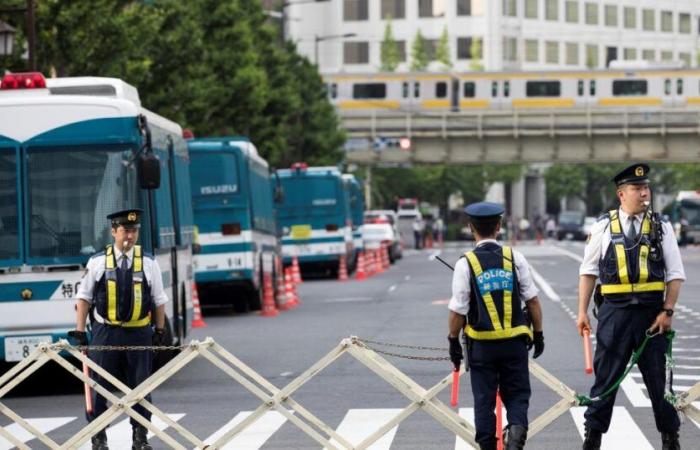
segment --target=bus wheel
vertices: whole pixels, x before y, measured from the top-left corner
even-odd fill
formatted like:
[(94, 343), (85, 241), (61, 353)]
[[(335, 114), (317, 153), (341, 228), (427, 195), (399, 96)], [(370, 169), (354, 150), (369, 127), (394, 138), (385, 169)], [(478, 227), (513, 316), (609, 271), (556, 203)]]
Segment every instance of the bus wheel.
[[(161, 351), (156, 351), (153, 360), (153, 372), (157, 371), (173, 358), (178, 352), (174, 350), (159, 350)], [(165, 339), (166, 345), (173, 345), (173, 334), (169, 319), (166, 316), (165, 325)]]
[(263, 302), (264, 292), (264, 288), (263, 275), (261, 271), (259, 284), (258, 289), (252, 288), (249, 293), (248, 298), (248, 307), (250, 311), (257, 311), (261, 310)]

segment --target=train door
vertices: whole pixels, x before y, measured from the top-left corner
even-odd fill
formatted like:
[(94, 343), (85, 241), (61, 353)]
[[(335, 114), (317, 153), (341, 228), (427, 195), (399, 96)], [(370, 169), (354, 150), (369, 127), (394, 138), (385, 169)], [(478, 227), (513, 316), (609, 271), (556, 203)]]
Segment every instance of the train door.
[(451, 110), (455, 112), (459, 111), (460, 101), (460, 81), (456, 78), (452, 78), (451, 83)]
[(576, 82), (576, 104), (580, 106), (589, 107), (595, 105), (596, 102), (597, 92), (596, 80), (592, 78), (590, 79), (578, 79)]
[(511, 84), (510, 80), (493, 80), (492, 79), (490, 89), (492, 106), (496, 109), (506, 109), (510, 108), (512, 104), (510, 99), (511, 93)]
[(662, 105), (671, 107), (676, 106), (680, 106), (685, 104), (685, 85), (683, 77), (668, 77), (663, 79), (662, 88)]

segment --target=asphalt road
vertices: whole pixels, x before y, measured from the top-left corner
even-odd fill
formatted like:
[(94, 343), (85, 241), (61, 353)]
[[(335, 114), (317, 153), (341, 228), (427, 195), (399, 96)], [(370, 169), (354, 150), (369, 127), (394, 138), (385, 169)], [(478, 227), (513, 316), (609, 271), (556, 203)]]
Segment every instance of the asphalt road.
[[(405, 251), (405, 257), (387, 271), (363, 281), (312, 280), (299, 285), (302, 306), (269, 319), (252, 314), (237, 315), (223, 311), (205, 316), (208, 327), (194, 330), (191, 337), (200, 340), (210, 336), (277, 387), (283, 387), (334, 348), (344, 337), (355, 336), (375, 341), (446, 348), (447, 320), (446, 302), (450, 295), (451, 271), (429, 256), (436, 251)], [(550, 242), (540, 246), (528, 242), (517, 246), (534, 267), (544, 311), (546, 351), (537, 362), (572, 389), (586, 394), (593, 380), (584, 374), (582, 343), (575, 330), (577, 271), (583, 244)], [(355, 443), (360, 441), (411, 402), (350, 355), (343, 356), (304, 385), (292, 398)], [(201, 438), (212, 437), (260, 405), (254, 396), (206, 360), (198, 358), (155, 392), (154, 403)], [(4, 399), (3, 403), (44, 430), (55, 440), (62, 443), (83, 426), (81, 386), (53, 369), (32, 381), (30, 391)], [(674, 324), (678, 334), (674, 349), (676, 359), (675, 384), (681, 391), (700, 381), (700, 300), (694, 293), (700, 291), (700, 247), (682, 250), (688, 280), (683, 286)], [(612, 429), (604, 438), (604, 448), (660, 449), (660, 440), (639, 371), (635, 369), (618, 394)], [(371, 449), (430, 449), (469, 448), (426, 413), (417, 410)], [(226, 448), (237, 449), (317, 449), (321, 446), (276, 413), (271, 413)], [(582, 409), (576, 408), (562, 416), (528, 442), (528, 449), (577, 449), (582, 445)], [(394, 365), (419, 384), (427, 389), (450, 373), (450, 361), (427, 361), (386, 357)], [(530, 412), (531, 421), (559, 400), (558, 396), (534, 378)], [(110, 430), (110, 449), (130, 448), (130, 430), (121, 418)], [(700, 428), (688, 419), (682, 426), (681, 438), (685, 448), (691, 448), (700, 438)], [(460, 413), (469, 418), (473, 404), (467, 375), (461, 379)], [(439, 254), (452, 264), (470, 244), (449, 245)], [(394, 352), (431, 357), (446, 357), (446, 352), (376, 347)], [(31, 448), (44, 448), (36, 439), (26, 442)], [(449, 388), (438, 397), (448, 404)], [(7, 425), (8, 432), (18, 433), (17, 425)], [(155, 448), (167, 448), (164, 444), (152, 439)], [(11, 447), (0, 437), (0, 449)]]

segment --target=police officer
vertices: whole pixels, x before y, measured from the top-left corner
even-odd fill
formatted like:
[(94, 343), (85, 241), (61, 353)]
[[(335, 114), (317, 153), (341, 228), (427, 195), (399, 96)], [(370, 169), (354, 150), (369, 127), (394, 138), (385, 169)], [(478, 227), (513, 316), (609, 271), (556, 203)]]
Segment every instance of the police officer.
[[(156, 260), (143, 252), (141, 246), (137, 245), (142, 209), (129, 209), (110, 214), (106, 217), (111, 220), (111, 232), (115, 243), (106, 246), (105, 250), (91, 257), (77, 295), (77, 328), (70, 333), (80, 345), (87, 345), (86, 320), (89, 313), (91, 319), (92, 345), (119, 346), (164, 345), (165, 310), (164, 305), (168, 300), (163, 288), (160, 268)], [(126, 384), (132, 388), (137, 386), (152, 373), (152, 353), (148, 351), (91, 351), (89, 357), (108, 372), (120, 378), (122, 373), (126, 373)], [(147, 440), (147, 429), (131, 418), (133, 450), (148, 450), (152, 449)], [(87, 416), (90, 422), (107, 409), (106, 399), (93, 391), (93, 412)], [(92, 450), (108, 450), (107, 439), (104, 429), (92, 437)], [(149, 421), (152, 414), (140, 405), (133, 408)], [(94, 380), (109, 389), (109, 383), (103, 381), (99, 375), (92, 373)]]
[[(662, 437), (663, 450), (680, 449), (678, 433), (680, 423), (674, 408), (664, 399), (666, 338), (662, 334), (671, 328), (673, 314), (681, 283), (685, 276), (680, 254), (671, 224), (650, 213), (648, 209), (651, 199), (648, 176), (649, 166), (645, 164), (634, 164), (619, 172), (612, 180), (616, 185), (620, 207), (601, 216), (592, 228), (579, 272), (579, 311), (577, 326), (580, 334), (591, 328), (587, 313), (590, 299), (598, 277), (603, 301), (599, 308), (594, 365), (596, 377), (590, 397), (598, 396), (613, 386), (623, 373), (632, 353), (643, 341), (647, 332), (656, 334), (648, 342), (638, 362), (653, 408), (656, 425)], [(600, 448), (602, 434), (608, 431), (615, 399), (615, 393), (589, 406), (585, 414), (585, 429), (584, 450)]]
[[(483, 202), (469, 205), (466, 210), (477, 247), (459, 259), (455, 266), (452, 287), (452, 297), (449, 303), (449, 331), (450, 357), (457, 371), (463, 358), (459, 337), (460, 330), (464, 329), (468, 339), (467, 354), (475, 407), (476, 441), (482, 450), (496, 449), (497, 442), (495, 436), (496, 421), (494, 412), (497, 388), (499, 390), (507, 411), (508, 426), (506, 440), (506, 450), (523, 449), (527, 436), (529, 399), (531, 395), (528, 364), (528, 351), (534, 343), (536, 359), (544, 350), (541, 308), (527, 261), (520, 253), (498, 243), (496, 237), (500, 229), (504, 208), (499, 204)], [(534, 336), (521, 306), (525, 301), (534, 329)]]

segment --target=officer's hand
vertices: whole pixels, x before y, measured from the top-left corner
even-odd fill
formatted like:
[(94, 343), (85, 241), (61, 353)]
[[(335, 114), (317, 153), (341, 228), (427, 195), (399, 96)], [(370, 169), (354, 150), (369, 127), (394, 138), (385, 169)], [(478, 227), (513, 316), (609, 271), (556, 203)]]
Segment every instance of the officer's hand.
[(543, 331), (535, 331), (533, 334), (533, 340), (531, 345), (534, 345), (535, 349), (533, 355), (533, 359), (537, 358), (543, 353), (545, 345), (544, 340)]
[(163, 329), (155, 328), (153, 333), (152, 340), (152, 345), (155, 346), (164, 346), (169, 344), (166, 341), (165, 330)]
[(672, 328), (672, 317), (670, 317), (662, 310), (657, 316), (654, 322), (651, 326), (649, 330), (652, 333), (657, 332), (661, 335)]
[(577, 328), (580, 336), (583, 337), (584, 331), (585, 330), (591, 331), (591, 327), (589, 318), (587, 314), (579, 314), (578, 318), (577, 319)]
[(461, 344), (458, 337), (448, 337), (449, 345), (449, 351), (450, 359), (454, 365), (455, 370), (459, 370), (461, 363), (463, 359), (463, 353)]
[(83, 331), (73, 330), (72, 330), (68, 332), (68, 337), (72, 338), (75, 342), (75, 345), (80, 346), (87, 346), (88, 344), (87, 333)]

